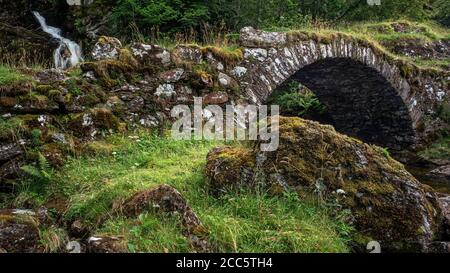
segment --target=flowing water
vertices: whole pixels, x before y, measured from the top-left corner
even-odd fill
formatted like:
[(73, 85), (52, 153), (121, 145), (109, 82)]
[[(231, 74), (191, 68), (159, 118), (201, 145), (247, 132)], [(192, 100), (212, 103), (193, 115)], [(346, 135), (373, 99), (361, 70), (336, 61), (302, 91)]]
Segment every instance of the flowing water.
[(63, 37), (61, 34), (61, 29), (47, 25), (46, 20), (39, 12), (33, 11), (34, 15), (38, 21), (43, 31), (51, 35), (55, 39), (59, 41), (59, 46), (54, 52), (54, 62), (55, 68), (64, 69), (75, 66), (79, 63), (83, 61), (82, 52), (81, 47), (75, 42)]

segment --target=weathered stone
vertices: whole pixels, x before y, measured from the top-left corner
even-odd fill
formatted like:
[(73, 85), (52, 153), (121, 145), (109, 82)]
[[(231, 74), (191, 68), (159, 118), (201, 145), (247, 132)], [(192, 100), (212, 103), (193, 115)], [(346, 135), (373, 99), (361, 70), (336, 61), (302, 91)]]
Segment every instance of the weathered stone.
[(287, 41), (287, 37), (285, 33), (277, 32), (265, 32), (255, 29), (251, 27), (246, 27), (241, 30), (240, 35), (240, 41), (243, 46), (252, 47), (276, 47), (285, 44)]
[(203, 97), (203, 103), (206, 104), (216, 105), (223, 104), (229, 101), (229, 97), (227, 93), (223, 92), (213, 92), (215, 93), (210, 93), (204, 96)]
[(39, 225), (39, 221), (37, 218), (36, 213), (30, 210), (22, 210), (14, 209), (12, 210), (0, 210), (0, 249), (4, 249), (7, 253), (30, 253), (41, 252), (43, 251), (39, 246), (39, 231), (37, 227)]
[(43, 70), (36, 73), (34, 79), (40, 83), (45, 84), (51, 84), (51, 83), (64, 81), (67, 78), (63, 71), (56, 69), (46, 69), (48, 70)]
[(9, 144), (4, 144), (0, 145), (0, 162), (6, 161), (14, 158), (18, 156), (23, 154), (24, 152), (23, 148), (18, 144), (14, 143), (7, 143)]
[(218, 76), (219, 83), (223, 86), (227, 86), (236, 85), (234, 80), (229, 76), (221, 72), (220, 72)]
[(244, 76), (247, 72), (247, 68), (239, 66), (237, 66), (232, 70), (232, 74), (237, 77), (240, 78)]
[(446, 183), (450, 183), (450, 165), (444, 165), (446, 166), (442, 166), (433, 170), (427, 175), (429, 178), (434, 180), (438, 182)]
[(146, 115), (142, 117), (141, 117), (139, 121), (139, 124), (147, 128), (154, 128), (159, 126), (160, 122), (158, 118), (154, 116), (150, 115)]
[(127, 244), (123, 237), (111, 236), (97, 235), (99, 236), (93, 236), (88, 239), (87, 252), (90, 253), (127, 253), (128, 251)]
[(175, 69), (167, 71), (160, 73), (159, 78), (167, 83), (173, 83), (177, 82), (183, 77), (184, 73), (184, 69), (182, 68), (179, 68)]
[(170, 98), (176, 94), (174, 85), (172, 84), (161, 84), (156, 90), (155, 95), (158, 97)]
[(122, 47), (122, 43), (117, 38), (111, 37), (102, 36), (95, 45), (92, 52), (92, 56), (94, 60), (116, 59), (118, 59), (120, 50)]
[(178, 45), (172, 52), (172, 57), (175, 63), (189, 63), (200, 64), (202, 61), (203, 55), (201, 50), (199, 47)]
[(428, 244), (438, 236), (443, 216), (436, 196), (428, 187), (424, 186), (405, 170), (403, 166), (385, 154), (380, 147), (366, 145), (362, 142), (337, 133), (332, 127), (298, 118), (281, 118), (279, 127), (280, 145), (276, 152), (261, 153), (257, 144), (254, 149), (236, 148), (225, 148), (213, 150), (208, 156), (206, 172), (211, 190), (216, 193), (239, 189), (244, 186), (252, 188), (261, 184), (269, 191), (275, 193), (286, 187), (303, 195), (316, 195), (325, 202), (336, 202), (343, 208), (350, 210), (356, 228), (368, 241), (375, 240), (381, 243), (385, 250), (418, 251), (426, 251)]
[(128, 103), (128, 107), (127, 109), (132, 112), (138, 112), (143, 110), (145, 105), (145, 102), (143, 98), (141, 97), (136, 97)]
[(244, 54), (244, 58), (248, 59), (252, 59), (260, 62), (264, 62), (268, 57), (268, 53), (266, 49), (258, 48), (249, 48), (251, 49), (246, 49)]
[(157, 45), (151, 45), (140, 43), (134, 43), (131, 48), (134, 57), (142, 64), (161, 64), (165, 66), (169, 65), (171, 62), (171, 56), (169, 52), (161, 47)]
[(20, 171), (21, 166), (25, 164), (24, 163), (23, 159), (21, 160), (14, 159), (5, 163), (0, 166), (0, 181), (4, 179), (8, 179), (15, 178), (17, 177)]
[[(244, 90), (248, 102), (258, 104), (265, 102), (272, 92), (288, 80), (295, 80), (303, 83), (315, 92), (331, 113), (333, 120), (339, 120), (334, 124), (339, 131), (358, 137), (368, 142), (386, 146), (395, 150), (408, 148), (413, 149), (426, 143), (435, 133), (448, 127), (448, 122), (438, 118), (434, 114), (438, 112), (450, 95), (448, 71), (426, 71), (411, 64), (398, 60), (393, 60), (371, 43), (339, 34), (321, 37), (304, 32), (281, 33), (273, 32), (265, 32), (248, 27), (241, 30), (241, 44), (244, 48), (244, 61), (236, 64), (240, 71), (232, 70), (232, 74), (239, 80), (240, 89)], [(354, 105), (368, 107), (363, 109), (355, 109)], [(359, 128), (366, 123), (368, 128)], [(349, 103), (341, 101), (349, 99)]]

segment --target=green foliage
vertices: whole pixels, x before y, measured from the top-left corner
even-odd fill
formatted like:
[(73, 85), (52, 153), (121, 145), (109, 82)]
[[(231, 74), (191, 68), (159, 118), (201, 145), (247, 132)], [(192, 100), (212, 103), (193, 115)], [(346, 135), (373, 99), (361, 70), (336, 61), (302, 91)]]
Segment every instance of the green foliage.
[(333, 23), (375, 20), (383, 20), (405, 18), (416, 20), (422, 20), (434, 16), (444, 22), (448, 22), (449, 7), (448, 0), (433, 1), (433, 6), (429, 5), (430, 0), (382, 0), (380, 5), (369, 5), (366, 0), (305, 0), (301, 1), (293, 0), (212, 0), (208, 1), (192, 0), (185, 1), (177, 0), (156, 0), (152, 1), (138, 0), (120, 0), (113, 6), (112, 19), (113, 25), (123, 33), (136, 28), (149, 34), (149, 30), (171, 34), (192, 29), (198, 31), (207, 23), (214, 26), (224, 25), (229, 30), (236, 31), (245, 26), (252, 26), (260, 28), (293, 28), (323, 21)]
[(32, 186), (36, 186), (39, 190), (44, 190), (45, 185), (46, 185), (52, 180), (54, 173), (54, 172), (50, 165), (44, 156), (40, 153), (37, 154), (38, 159), (36, 165), (26, 165), (21, 167), (21, 170), (30, 178), (32, 182), (30, 183), (37, 182)]
[(270, 100), (270, 103), (279, 105), (282, 112), (289, 115), (293, 115), (297, 116), (302, 117), (316, 113), (321, 114), (325, 112), (325, 107), (319, 100), (314, 93), (307, 89), (300, 93), (299, 90), (299, 84), (294, 81), (288, 84), (288, 90), (281, 90), (281, 95), (275, 97), (274, 99)]
[[(94, 233), (124, 236), (128, 243), (129, 250), (133, 252), (193, 252), (192, 246), (183, 235), (179, 217), (151, 210), (145, 212), (136, 218), (125, 218), (112, 212), (113, 206), (138, 191), (151, 188), (161, 184), (169, 184), (179, 190), (210, 232), (209, 239), (219, 252), (349, 252), (347, 245), (351, 228), (341, 220), (331, 218), (327, 208), (319, 204), (305, 200), (300, 200), (296, 194), (289, 194), (279, 197), (272, 197), (262, 193), (249, 193), (231, 194), (219, 199), (209, 195), (205, 183), (203, 172), (208, 151), (221, 143), (201, 141), (178, 141), (165, 137), (158, 136), (147, 131), (142, 131), (138, 135), (128, 136), (113, 135), (106, 141), (113, 146), (112, 153), (93, 156), (70, 159), (64, 168), (53, 177), (46, 191), (39, 194), (39, 198), (48, 199), (55, 195), (68, 197), (69, 207), (65, 215), (66, 220), (80, 219), (91, 227)], [(29, 190), (23, 197), (37, 196), (34, 191)], [(41, 173), (34, 168), (33, 175), (40, 179)]]
[(435, 18), (443, 24), (449, 27), (450, 27), (450, 1), (446, 0), (438, 0), (434, 2)]
[(204, 5), (204, 1), (196, 0), (156, 0), (152, 1), (138, 0), (121, 0), (114, 6), (112, 17), (112, 22), (117, 28), (122, 29), (126, 34), (130, 27), (137, 26), (140, 30), (151, 29), (168, 33), (174, 33), (186, 30), (192, 28), (198, 28), (202, 22), (208, 20), (209, 16), (209, 12), (206, 5)]
[(432, 160), (449, 160), (450, 156), (450, 136), (446, 136), (437, 140), (424, 150), (420, 152), (420, 155), (427, 159)]
[(15, 70), (9, 67), (0, 64), (0, 86), (6, 86), (15, 84), (29, 80), (30, 80), (30, 78), (19, 73)]
[(32, 145), (35, 147), (39, 146), (41, 143), (41, 139), (42, 133), (40, 129), (33, 129), (31, 132), (31, 137)]

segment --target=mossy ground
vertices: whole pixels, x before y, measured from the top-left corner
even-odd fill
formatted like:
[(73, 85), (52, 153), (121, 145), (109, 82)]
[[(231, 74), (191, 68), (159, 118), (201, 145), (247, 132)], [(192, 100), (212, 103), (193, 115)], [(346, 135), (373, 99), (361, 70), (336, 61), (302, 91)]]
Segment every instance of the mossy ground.
[(188, 241), (182, 234), (177, 217), (150, 211), (132, 219), (113, 214), (114, 205), (131, 196), (134, 192), (162, 184), (169, 184), (178, 189), (209, 230), (209, 239), (216, 251), (227, 252), (349, 252), (348, 242), (351, 228), (338, 219), (331, 218), (326, 208), (312, 201), (299, 201), (297, 195), (291, 194), (272, 198), (261, 192), (231, 194), (216, 198), (210, 195), (206, 187), (203, 171), (208, 151), (214, 147), (223, 143), (196, 141), (176, 141), (166, 137), (157, 136), (149, 132), (144, 131), (134, 135), (115, 135), (106, 140), (108, 151), (103, 150), (96, 155), (69, 159), (63, 169), (54, 173), (48, 182), (32, 181), (21, 189), (16, 199), (11, 201), (16, 206), (27, 205), (37, 207), (57, 198), (66, 200), (67, 208), (64, 213), (64, 219), (68, 221), (78, 219), (88, 224), (95, 233), (125, 236), (130, 252), (186, 252), (193, 251)]

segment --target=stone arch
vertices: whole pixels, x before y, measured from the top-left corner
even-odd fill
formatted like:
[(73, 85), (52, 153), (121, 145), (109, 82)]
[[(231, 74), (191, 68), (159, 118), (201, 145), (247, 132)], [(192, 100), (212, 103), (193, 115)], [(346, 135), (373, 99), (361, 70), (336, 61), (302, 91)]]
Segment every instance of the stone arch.
[[(386, 100), (393, 105), (388, 109), (398, 108), (393, 114), (402, 117), (391, 125), (392, 133), (390, 137), (394, 138), (395, 125), (404, 126), (405, 131), (390, 142), (391, 146), (399, 148), (406, 146), (413, 148), (431, 134), (434, 129), (432, 124), (433, 116), (442, 101), (449, 96), (448, 83), (449, 75), (422, 71), (413, 65), (393, 58), (369, 42), (342, 34), (334, 34), (327, 37), (322, 37), (304, 32), (293, 33), (267, 32), (260, 31), (249, 27), (241, 30), (241, 43), (244, 48), (244, 59), (232, 72), (239, 82), (251, 103), (262, 104), (275, 89), (292, 77), (301, 78), (300, 71), (308, 71), (309, 75), (313, 74), (311, 68), (320, 68), (324, 63), (335, 67), (345, 62), (349, 65), (355, 65), (383, 87), (384, 95), (389, 94), (391, 99)], [(321, 67), (322, 73), (325, 67)], [(304, 77), (303, 82), (308, 81)]]
[(406, 149), (415, 143), (415, 136), (410, 115), (408, 109), (401, 98), (392, 86), (378, 71), (350, 58), (325, 58), (304, 67), (292, 75), (288, 80), (294, 80), (304, 85), (314, 92), (327, 109), (332, 119), (332, 123), (339, 132), (359, 138), (364, 141), (397, 150)]

